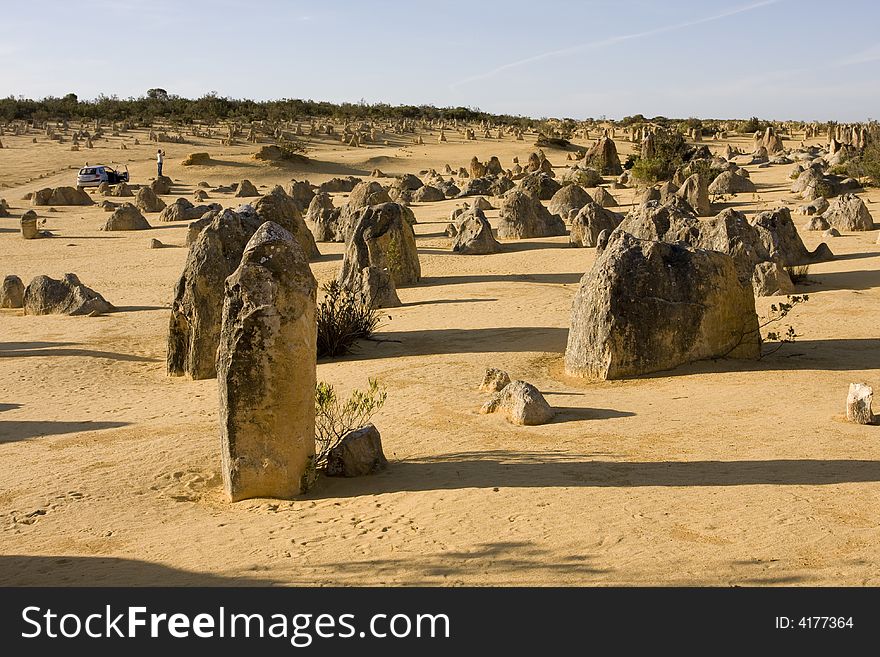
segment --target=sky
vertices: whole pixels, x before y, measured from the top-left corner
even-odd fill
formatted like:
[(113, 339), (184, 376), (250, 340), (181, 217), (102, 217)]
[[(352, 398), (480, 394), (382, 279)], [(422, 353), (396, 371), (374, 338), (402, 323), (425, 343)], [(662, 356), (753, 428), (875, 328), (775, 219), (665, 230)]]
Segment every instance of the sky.
[(2, 2), (3, 38), (0, 42), (0, 96), (44, 97), (75, 93), (82, 100), (104, 95), (136, 98), (155, 86), (188, 98), (211, 92), (234, 98), (297, 98), (334, 101), (476, 107), (485, 111), (538, 117), (617, 118), (638, 113), (648, 116), (859, 121), (880, 117), (880, 3), (870, 0), (827, 2), (816, 0), (512, 0), (370, 1), (294, 0), (41, 0), (38, 4)]

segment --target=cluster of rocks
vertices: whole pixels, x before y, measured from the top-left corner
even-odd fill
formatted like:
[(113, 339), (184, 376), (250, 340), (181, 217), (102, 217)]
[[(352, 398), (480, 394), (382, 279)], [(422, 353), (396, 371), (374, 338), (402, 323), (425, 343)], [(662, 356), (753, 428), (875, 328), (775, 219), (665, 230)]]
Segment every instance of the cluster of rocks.
[[(225, 260), (227, 277), (213, 281), (219, 289), (210, 291), (221, 302), (214, 350), (220, 397), (221, 471), (226, 496), (232, 501), (256, 497), (291, 498), (307, 491), (315, 480), (315, 462), (316, 308), (317, 283), (309, 267), (308, 258), (292, 235), (274, 221), (262, 222), (238, 249), (218, 255)], [(230, 229), (243, 229), (248, 220), (259, 221), (259, 217), (237, 218), (229, 214), (225, 218)], [(235, 237), (242, 239), (246, 230)]]
[[(257, 201), (232, 210), (213, 210), (191, 225), (193, 236), (186, 264), (176, 288), (169, 329), (167, 366), (170, 375), (189, 374), (194, 378), (218, 377), (220, 401), (222, 479), (227, 498), (234, 501), (256, 497), (290, 498), (307, 491), (315, 481), (315, 419), (317, 283), (309, 266), (309, 259), (319, 254), (312, 234), (306, 226), (291, 195), (278, 186)], [(393, 295), (394, 285), (416, 282), (420, 275), (411, 223), (405, 219), (403, 207), (390, 202), (360, 209), (347, 249), (340, 280), (365, 280), (377, 274), (384, 277)], [(348, 433), (328, 454), (325, 471), (329, 476), (361, 476), (387, 466), (378, 430), (371, 424)]]
[(280, 190), (265, 196), (252, 205), (244, 205), (236, 210), (211, 210), (190, 225), (188, 240), (190, 247), (183, 273), (176, 284), (169, 328), (167, 366), (169, 374), (176, 375), (188, 374), (195, 379), (213, 378), (216, 374), (216, 354), (219, 341), (222, 310), (222, 292), (224, 282), (240, 263), (246, 246), (258, 229), (269, 220), (277, 224), (291, 235), (306, 258), (318, 256), (318, 251), (311, 233), (306, 226), (292, 199)]
[(453, 238), (452, 251), (461, 255), (485, 255), (492, 254), (502, 251), (502, 246), (495, 237), (491, 226), (484, 213), (483, 209), (476, 204), (474, 206), (464, 209), (455, 216), (454, 221), (447, 226), (447, 235)]
[(559, 215), (553, 214), (543, 205), (537, 197), (525, 191), (518, 189), (513, 189), (503, 196), (499, 213), (498, 236), (503, 238), (520, 239), (535, 238), (566, 235), (567, 231), (563, 220)]
[(373, 307), (392, 307), (402, 305), (396, 293), (397, 287), (416, 284), (421, 279), (421, 271), (412, 224), (408, 218), (409, 209), (392, 201), (362, 208), (355, 216), (351, 233), (346, 239), (346, 247), (338, 280), (342, 288), (361, 296), (367, 304)]
[[(754, 299), (755, 295), (789, 294), (794, 288), (785, 267), (821, 262), (834, 256), (824, 243), (811, 252), (805, 248), (786, 207), (760, 212), (749, 222), (743, 214), (730, 208), (711, 218), (699, 218), (685, 199), (674, 195), (666, 204), (654, 199), (634, 208), (625, 218), (606, 217), (607, 225), (597, 234), (595, 226), (583, 241), (595, 244), (600, 252), (591, 270), (584, 275), (573, 303), (565, 363), (569, 375), (603, 379), (623, 378), (656, 372), (701, 359), (722, 357), (753, 358), (760, 357), (760, 337)], [(579, 212), (596, 214), (602, 208), (588, 203)], [(579, 223), (576, 217), (572, 227), (572, 241)]]
[(22, 308), (25, 315), (38, 315), (61, 314), (75, 316), (95, 316), (114, 311), (114, 307), (99, 293), (83, 284), (75, 274), (69, 272), (60, 279), (54, 279), (44, 275), (36, 276), (26, 287), (18, 276), (6, 275), (0, 288), (0, 308)]
[(84, 190), (68, 186), (53, 188), (45, 188), (34, 192), (31, 198), (31, 202), (33, 206), (89, 206), (94, 204), (93, 200)]
[(810, 218), (804, 226), (805, 231), (827, 231), (831, 230), (853, 232), (873, 230), (874, 226), (873, 216), (861, 198), (851, 193), (845, 193), (829, 202), (821, 196), (798, 209)]
[(136, 205), (126, 202), (115, 208), (110, 216), (101, 230), (106, 231), (121, 231), (146, 230), (151, 228), (149, 223)]
[(791, 175), (796, 176), (791, 188), (791, 192), (800, 195), (805, 201), (811, 201), (822, 197), (828, 199), (846, 192), (851, 192), (860, 188), (860, 184), (855, 179), (827, 173), (822, 163), (813, 163), (805, 167), (797, 165)]
[(321, 184), (317, 188), (316, 192), (335, 193), (346, 193), (351, 192), (358, 183), (362, 182), (361, 179), (353, 176), (349, 176), (344, 178), (334, 178)]
[(150, 189), (157, 195), (166, 195), (172, 192), (173, 181), (170, 177), (162, 175), (151, 181), (149, 185)]
[(204, 205), (195, 205), (186, 198), (180, 197), (173, 202), (163, 207), (158, 217), (158, 221), (164, 223), (182, 221), (192, 221), (200, 218), (211, 212), (215, 212), (222, 209), (220, 204), (215, 203)]
[(481, 391), (493, 393), (490, 399), (482, 405), (479, 411), (481, 414), (502, 413), (511, 424), (528, 426), (545, 424), (552, 421), (555, 416), (555, 412), (538, 389), (531, 384), (521, 380), (512, 381), (507, 373), (500, 369), (488, 368), (479, 387)]

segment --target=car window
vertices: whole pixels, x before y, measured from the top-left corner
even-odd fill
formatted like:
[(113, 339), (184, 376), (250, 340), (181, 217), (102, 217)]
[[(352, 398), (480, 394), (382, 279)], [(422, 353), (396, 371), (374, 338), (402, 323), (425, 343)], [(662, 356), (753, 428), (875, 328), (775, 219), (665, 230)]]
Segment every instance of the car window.
[(80, 175), (91, 175), (95, 174), (95, 169), (93, 168), (84, 168), (79, 171)]

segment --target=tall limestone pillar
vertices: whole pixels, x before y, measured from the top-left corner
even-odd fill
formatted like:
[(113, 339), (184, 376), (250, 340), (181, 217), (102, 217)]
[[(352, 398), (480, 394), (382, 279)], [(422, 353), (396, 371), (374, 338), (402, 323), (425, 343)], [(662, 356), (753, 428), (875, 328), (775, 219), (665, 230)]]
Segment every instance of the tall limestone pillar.
[(316, 353), (316, 301), (317, 283), (310, 269), (307, 257), (291, 234), (275, 222), (265, 222), (246, 245), (239, 267), (227, 278), (217, 367), (218, 373), (222, 442), (222, 476), (226, 493), (231, 502), (255, 497), (290, 498), (306, 491), (314, 478)]

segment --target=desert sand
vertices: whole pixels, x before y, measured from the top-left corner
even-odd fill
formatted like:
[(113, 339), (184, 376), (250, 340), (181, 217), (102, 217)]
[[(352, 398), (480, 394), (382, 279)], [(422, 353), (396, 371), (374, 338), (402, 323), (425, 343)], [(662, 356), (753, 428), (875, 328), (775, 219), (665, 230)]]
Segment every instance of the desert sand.
[[(503, 254), (456, 256), (443, 232), (456, 200), (413, 205), (423, 281), (398, 291), (404, 307), (386, 310), (377, 341), (363, 341), (354, 355), (318, 363), (318, 378), (346, 392), (376, 377), (388, 387), (388, 402), (375, 417), (391, 466), (382, 473), (355, 479), (322, 478), (313, 492), (295, 500), (224, 501), (220, 483), (217, 381), (167, 377), (165, 351), (172, 288), (184, 265), (186, 224), (154, 224), (150, 231), (100, 233), (107, 214), (98, 207), (35, 208), (54, 238), (22, 241), (17, 225), (27, 191), (74, 183), (82, 163), (127, 163), (133, 184), (155, 177), (155, 145), (139, 130), (96, 142), (94, 149), (71, 152), (66, 144), (6, 135), (0, 153), (0, 196), (10, 203), (12, 218), (0, 219), (0, 274), (60, 276), (70, 271), (120, 309), (101, 317), (25, 316), (21, 310), (0, 310), (0, 452), (4, 473), (0, 494), (0, 585), (178, 585), (182, 584), (353, 585), (880, 585), (880, 527), (875, 519), (880, 493), (880, 428), (845, 423), (844, 403), (849, 382), (880, 385), (880, 252), (876, 232), (847, 233), (828, 242), (838, 259), (813, 266), (798, 292), (811, 296), (786, 319), (801, 337), (760, 361), (711, 360), (632, 380), (599, 383), (566, 377), (562, 363), (573, 295), (596, 250), (569, 247), (567, 237), (506, 241)], [(201, 180), (216, 186), (249, 178), (262, 192), (296, 178), (318, 184), (334, 176), (411, 173), (498, 156), (505, 168), (537, 149), (527, 137), (469, 141), (450, 131), (448, 143), (391, 136), (390, 144), (351, 148), (328, 138), (309, 138), (309, 162), (281, 166), (252, 159), (256, 145), (222, 146), (217, 139), (191, 138), (188, 144), (162, 144), (175, 193), (163, 198), (190, 197)], [(476, 390), (486, 367), (498, 367), (537, 386), (559, 413), (553, 423), (533, 427), (512, 426), (502, 416), (477, 413), (487, 395)], [(727, 204), (745, 212), (801, 203), (789, 192), (791, 165), (747, 167), (759, 193), (737, 195)], [(322, 257), (311, 266), (321, 284), (335, 278), (345, 245), (319, 242)], [(212, 165), (184, 167), (179, 163), (192, 151), (210, 151)], [(750, 152), (750, 135), (707, 142), (715, 153), (729, 143)], [(880, 189), (859, 192), (874, 215), (880, 217)], [(210, 191), (208, 201), (234, 208), (242, 199)], [(635, 190), (615, 188), (612, 192), (627, 211)], [(544, 148), (553, 165), (564, 166), (566, 151)], [(809, 249), (818, 245), (821, 233), (800, 233)], [(759, 316), (780, 299), (757, 298)], [(152, 236), (175, 248), (148, 249)], [(633, 145), (616, 140), (623, 159)]]

